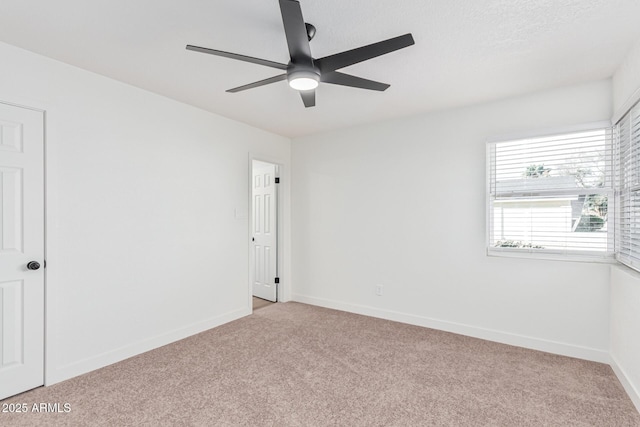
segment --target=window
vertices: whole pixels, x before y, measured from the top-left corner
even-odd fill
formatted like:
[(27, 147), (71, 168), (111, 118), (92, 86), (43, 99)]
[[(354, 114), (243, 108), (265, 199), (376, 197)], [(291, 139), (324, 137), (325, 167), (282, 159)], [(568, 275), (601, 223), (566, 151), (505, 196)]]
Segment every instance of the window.
[(609, 227), (609, 216), (613, 214), (614, 199), (612, 173), (613, 159), (612, 128), (600, 128), (556, 135), (489, 143), (487, 152), (488, 178), (488, 253), (493, 255), (518, 256), (522, 255), (547, 258), (612, 258), (614, 251), (613, 225)]
[(617, 203), (619, 207), (616, 224), (616, 258), (621, 262), (635, 269), (640, 271), (640, 106), (636, 105), (618, 122), (615, 129), (617, 142), (616, 151), (616, 179)]

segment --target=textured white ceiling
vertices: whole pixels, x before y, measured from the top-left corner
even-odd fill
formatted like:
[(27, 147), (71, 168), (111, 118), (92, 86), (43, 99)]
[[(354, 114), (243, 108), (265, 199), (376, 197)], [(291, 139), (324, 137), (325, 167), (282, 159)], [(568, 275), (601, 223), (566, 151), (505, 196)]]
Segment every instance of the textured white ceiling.
[(287, 48), (277, 0), (55, 0), (0, 0), (0, 40), (284, 136), (297, 136), (395, 117), (477, 103), (545, 89), (610, 77), (640, 34), (640, 0), (631, 0), (300, 0), (304, 18), (319, 30), (311, 44), (313, 57), (321, 57), (410, 32), (417, 45), (343, 69), (347, 73), (391, 84), (383, 93), (323, 84), (317, 90), (317, 107), (305, 109), (297, 92), (281, 82), (232, 95), (224, 90), (276, 75), (279, 70), (184, 50), (187, 43), (287, 63)]

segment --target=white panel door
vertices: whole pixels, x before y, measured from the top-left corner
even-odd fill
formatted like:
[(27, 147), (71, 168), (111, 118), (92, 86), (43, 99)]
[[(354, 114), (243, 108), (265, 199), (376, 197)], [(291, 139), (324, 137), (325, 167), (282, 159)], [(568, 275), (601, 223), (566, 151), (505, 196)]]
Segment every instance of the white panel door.
[(277, 286), (275, 282), (277, 263), (277, 195), (275, 180), (276, 170), (276, 165), (253, 161), (252, 209), (253, 265), (253, 296), (276, 302), (277, 298)]
[(0, 399), (5, 398), (42, 385), (44, 378), (44, 165), (43, 113), (0, 103)]

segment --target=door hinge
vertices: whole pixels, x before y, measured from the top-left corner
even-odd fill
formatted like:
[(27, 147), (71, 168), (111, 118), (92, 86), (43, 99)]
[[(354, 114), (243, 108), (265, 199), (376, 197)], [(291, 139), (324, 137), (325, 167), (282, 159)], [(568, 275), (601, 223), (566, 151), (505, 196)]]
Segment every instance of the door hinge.
[(275, 177), (275, 183), (278, 184), (280, 183), (280, 177)]
[(275, 285), (276, 284), (279, 284), (280, 282), (279, 276), (278, 278), (277, 276), (274, 280)]

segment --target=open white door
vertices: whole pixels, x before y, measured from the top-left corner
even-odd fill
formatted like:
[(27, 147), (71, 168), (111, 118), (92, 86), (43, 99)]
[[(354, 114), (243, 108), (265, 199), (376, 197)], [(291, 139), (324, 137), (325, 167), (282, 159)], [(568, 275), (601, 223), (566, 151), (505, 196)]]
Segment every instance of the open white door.
[(253, 160), (252, 165), (252, 228), (253, 250), (253, 295), (257, 297), (271, 301), (277, 301), (277, 199), (276, 176), (276, 165)]
[(44, 162), (43, 113), (0, 103), (0, 348), (0, 399), (43, 385), (44, 379)]

